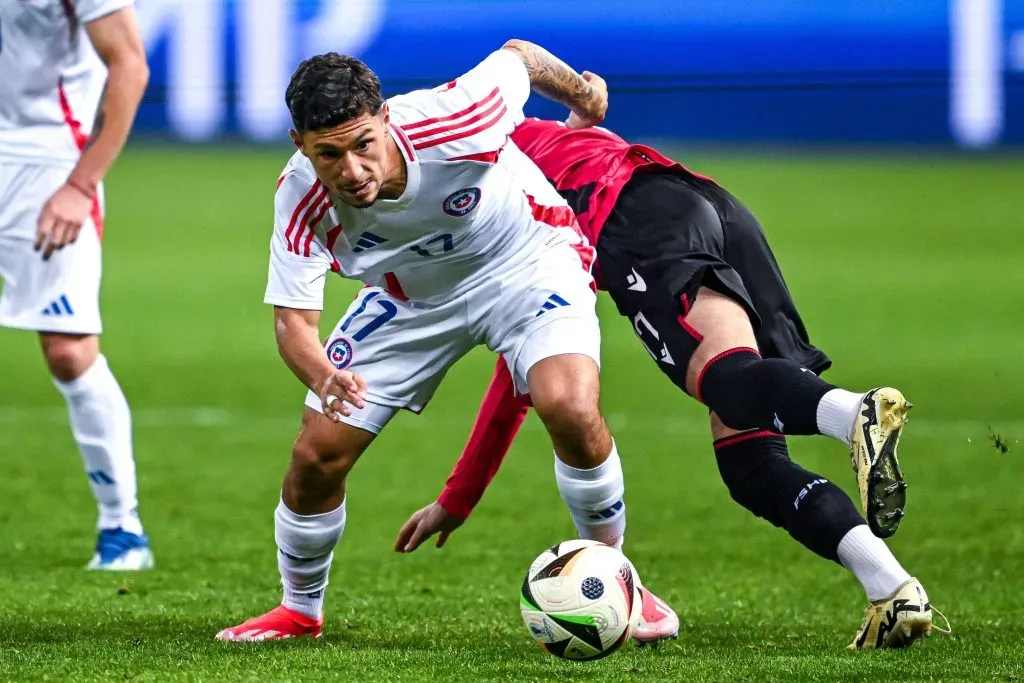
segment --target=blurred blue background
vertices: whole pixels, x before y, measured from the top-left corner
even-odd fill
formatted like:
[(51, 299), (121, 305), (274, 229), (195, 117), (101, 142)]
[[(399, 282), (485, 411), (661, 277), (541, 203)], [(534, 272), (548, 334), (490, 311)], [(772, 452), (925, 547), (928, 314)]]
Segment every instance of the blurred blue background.
[[(388, 93), (444, 82), (468, 69), (511, 36), (539, 42), (576, 68), (593, 70), (607, 78), (613, 96), (607, 125), (628, 137), (713, 143), (792, 143), (832, 145), (887, 145), (896, 143), (983, 148), (1024, 143), (1024, 0), (482, 0), (137, 0), (140, 19), (154, 74), (136, 129), (196, 141), (239, 135), (252, 140), (284, 140), (288, 122), (282, 95), (293, 67), (306, 56), (331, 49), (360, 56), (378, 72)], [(560, 109), (534, 98), (528, 114), (562, 117)]]

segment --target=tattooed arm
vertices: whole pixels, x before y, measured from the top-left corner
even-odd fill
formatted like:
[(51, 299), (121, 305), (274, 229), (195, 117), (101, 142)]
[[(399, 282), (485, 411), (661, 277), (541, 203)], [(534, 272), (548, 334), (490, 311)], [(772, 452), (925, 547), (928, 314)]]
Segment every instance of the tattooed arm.
[(562, 61), (538, 45), (523, 40), (513, 39), (505, 43), (503, 49), (510, 50), (520, 58), (527, 69), (532, 89), (547, 98), (563, 104), (571, 110), (570, 125), (575, 127), (592, 126), (601, 123), (604, 119), (608, 104), (608, 97), (605, 83), (599, 76), (585, 71), (581, 76)]

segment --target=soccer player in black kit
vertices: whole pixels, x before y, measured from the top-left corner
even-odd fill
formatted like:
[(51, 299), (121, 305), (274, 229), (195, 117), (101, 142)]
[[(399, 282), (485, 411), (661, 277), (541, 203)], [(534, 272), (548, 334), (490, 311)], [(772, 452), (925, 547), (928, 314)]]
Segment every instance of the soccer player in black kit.
[[(904, 570), (881, 539), (895, 533), (903, 515), (907, 489), (897, 459), (897, 445), (911, 404), (895, 388), (881, 387), (859, 394), (831, 385), (819, 377), (832, 361), (811, 343), (757, 218), (736, 198), (712, 180), (686, 168), (647, 146), (630, 144), (602, 127), (579, 128), (530, 118), (517, 127), (511, 140), (539, 167), (575, 210), (581, 227), (597, 251), (595, 274), (599, 287), (607, 291), (663, 373), (681, 389), (709, 407), (716, 460), (723, 479), (733, 499), (754, 514), (783, 529), (810, 550), (849, 569), (862, 584), (871, 603), (851, 649), (907, 647), (932, 631), (932, 607), (920, 582)], [(515, 396), (507, 369), (500, 360), (466, 448), (438, 500), (413, 514), (399, 534), (395, 549), (408, 552), (439, 531), (439, 545), (464, 521), (495, 474), (527, 412), (529, 397)], [(784, 435), (828, 435), (848, 445), (861, 496), (864, 518), (841, 488), (790, 460)]]

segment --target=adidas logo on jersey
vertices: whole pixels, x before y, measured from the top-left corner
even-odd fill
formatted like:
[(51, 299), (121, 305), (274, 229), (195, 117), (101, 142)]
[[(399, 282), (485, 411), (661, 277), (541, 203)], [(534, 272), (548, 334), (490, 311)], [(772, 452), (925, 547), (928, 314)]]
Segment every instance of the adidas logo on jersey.
[(384, 243), (388, 241), (387, 239), (368, 231), (361, 234), (353, 249), (353, 253), (360, 253)]
[(557, 294), (551, 294), (534, 317), (538, 317), (548, 311), (556, 308), (570, 305), (568, 302)]
[(73, 316), (74, 312), (66, 296), (62, 294), (59, 298), (51, 302), (49, 306), (41, 311), (42, 315), (47, 316)]

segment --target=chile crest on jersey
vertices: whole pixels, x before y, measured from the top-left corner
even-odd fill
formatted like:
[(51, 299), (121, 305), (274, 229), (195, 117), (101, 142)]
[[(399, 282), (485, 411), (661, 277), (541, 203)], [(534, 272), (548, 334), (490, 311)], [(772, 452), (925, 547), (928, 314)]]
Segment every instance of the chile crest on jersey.
[(353, 357), (353, 349), (351, 343), (343, 337), (334, 340), (327, 348), (327, 354), (329, 361), (339, 369), (343, 369), (347, 367), (351, 364)]
[(455, 217), (463, 217), (470, 213), (479, 203), (481, 195), (481, 190), (477, 187), (468, 187), (456, 191), (449, 195), (442, 203), (442, 209), (447, 215)]

